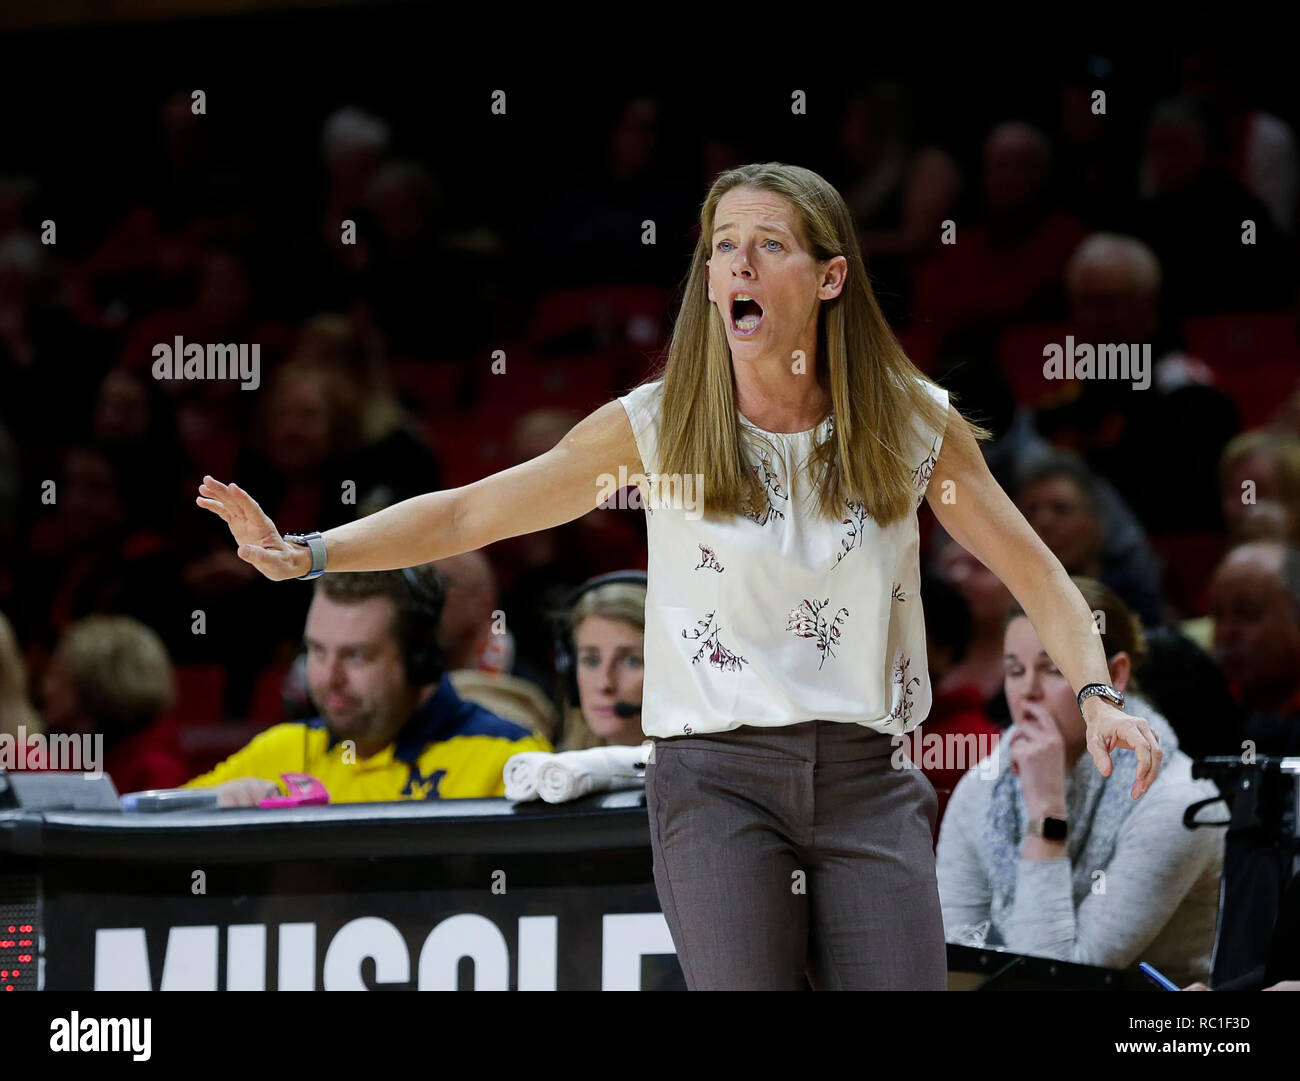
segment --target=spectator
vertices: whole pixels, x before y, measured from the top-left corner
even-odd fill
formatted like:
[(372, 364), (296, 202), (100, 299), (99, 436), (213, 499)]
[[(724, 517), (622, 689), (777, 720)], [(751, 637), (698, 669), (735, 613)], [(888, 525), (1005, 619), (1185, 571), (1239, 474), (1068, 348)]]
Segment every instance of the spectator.
[[(199, 257), (191, 302), (150, 314), (139, 321), (129, 335), (119, 361), (128, 370), (150, 373), (157, 358), (154, 349), (158, 343), (172, 343), (178, 335), (185, 343), (257, 343), (264, 372), (282, 357), (289, 341), (289, 330), (281, 321), (265, 318), (258, 312), (263, 288), (255, 276), (260, 254), (250, 244), (214, 239), (205, 246)], [(238, 389), (238, 379), (201, 381), (199, 393), (215, 402), (232, 394), (232, 388)], [(194, 383), (172, 380), (164, 384), (171, 394), (193, 397)]]
[(1240, 753), (1244, 717), (1239, 704), (1233, 697), (1226, 679), (1212, 656), (1194, 641), (1170, 625), (1145, 631), (1147, 654), (1141, 666), (1135, 670), (1135, 678), (1140, 678), (1144, 694), (1169, 721), (1179, 739), (1180, 748), (1193, 759), (1211, 755), (1234, 755)]
[[(1038, 432), (1036, 412), (1018, 407), (990, 354), (977, 355), (979, 364), (963, 364), (958, 356), (946, 371), (942, 383), (958, 393), (965, 392), (967, 401), (974, 401), (988, 413), (996, 439), (982, 448), (991, 471), (1007, 492), (1014, 492), (1020, 472), (1042, 460), (1054, 458), (1058, 451)], [(1153, 589), (1157, 588), (1160, 574), (1159, 565), (1137, 515), (1106, 476), (1093, 474), (1093, 490), (1103, 522), (1101, 559), (1105, 565), (1121, 565)]]
[(1000, 727), (1010, 722), (1003, 686), (1003, 625), (1014, 599), (1004, 584), (974, 556), (944, 534), (946, 541), (939, 550), (935, 563), (937, 576), (957, 590), (964, 602), (971, 628), (966, 647), (946, 665), (938, 681), (931, 683), (942, 693), (958, 693), (970, 685), (979, 689), (983, 712)]
[[(564, 705), (564, 728), (561, 750), (581, 750), (599, 746), (640, 744), (644, 738), (639, 710), (642, 702), (644, 670), (645, 587), (634, 582), (609, 582), (584, 591), (569, 611), (558, 616), (567, 639), (563, 649), (572, 668), (561, 689)], [(614, 710), (617, 702), (636, 706), (638, 713), (622, 717)]]
[(515, 644), (504, 610), (500, 608), (492, 564), (481, 551), (470, 551), (436, 561), (433, 566), (445, 585), (446, 597), (439, 638), (455, 689), (461, 695), (506, 718), (534, 729), (549, 740), (556, 740), (558, 723), (555, 707), (541, 681), (515, 672)]
[(1265, 204), (1279, 229), (1285, 233), (1292, 232), (1295, 220), (1298, 172), (1300, 164), (1294, 133), (1285, 120), (1260, 108), (1250, 106), (1242, 99), (1240, 74), (1235, 64), (1211, 50), (1191, 49), (1182, 56), (1182, 93), (1217, 112), (1222, 119), (1226, 135), (1223, 148), (1225, 166), (1238, 182)]
[(363, 198), (371, 227), (360, 290), (393, 358), (418, 357), (461, 358), (475, 353), (492, 335), (501, 288), (501, 240), (491, 231), (456, 233), (450, 228), (448, 200), (438, 182), (422, 165), (396, 161), (380, 164), (369, 179)]
[[(623, 102), (607, 131), (604, 162), (587, 174), (595, 179), (571, 183), (555, 195), (532, 223), (525, 236), (526, 251), (545, 249), (548, 257), (540, 263), (529, 263), (528, 276), (540, 289), (593, 283), (593, 268), (600, 265), (599, 282), (670, 282), (679, 272), (681, 254), (688, 249), (694, 216), (670, 177), (664, 143), (663, 105), (651, 97), (637, 96)], [(643, 241), (644, 221), (656, 223), (656, 243), (647, 246)]]
[(1085, 235), (1084, 225), (1067, 213), (1053, 209), (1047, 188), (1052, 158), (1048, 141), (1037, 129), (1018, 121), (999, 124), (985, 142), (983, 178), (986, 222), (964, 228), (957, 243), (946, 245), (918, 271), (916, 285), (916, 314), (930, 322), (941, 338), (964, 334), (995, 334), (1013, 322), (1051, 321), (1062, 316), (1061, 275), (1068, 257)]
[[(211, 115), (197, 114), (191, 88), (170, 92), (159, 109), (153, 153), (138, 162), (137, 175), (128, 175), (123, 188), (131, 204), (122, 218), (75, 270), (78, 291), (91, 297), (102, 309), (104, 322), (117, 326), (125, 319), (182, 302), (202, 256), (203, 246), (218, 235), (246, 232), (251, 224), (246, 209), (255, 182), (247, 166), (247, 134), (242, 131), (232, 139), (232, 127), (221, 126), (231, 112), (219, 110)], [(130, 161), (129, 153), (118, 158), (121, 166)]]
[[(1153, 534), (1214, 531), (1221, 527), (1214, 488), (1206, 483), (1225, 444), (1240, 428), (1233, 399), (1212, 386), (1214, 375), (1206, 364), (1182, 351), (1180, 333), (1160, 324), (1161, 267), (1153, 252), (1136, 238), (1095, 232), (1072, 255), (1065, 274), (1070, 330), (1077, 342), (1095, 347), (1123, 345), (1131, 351), (1149, 349), (1148, 386), (1138, 389), (1127, 379), (1083, 379), (1067, 384), (1065, 400), (1037, 410), (1037, 428), (1058, 446), (1078, 450), (1094, 471), (1110, 477), (1126, 500), (1140, 511), (1144, 527)], [(1169, 470), (1164, 456), (1168, 446), (1180, 443), (1184, 468)], [(1184, 434), (1195, 429), (1198, 439), (1186, 442)]]
[[(1287, 304), (1294, 287), (1293, 267), (1282, 236), (1268, 208), (1234, 179), (1223, 163), (1223, 129), (1201, 103), (1185, 98), (1175, 98), (1158, 105), (1151, 115), (1142, 162), (1142, 200), (1133, 229), (1158, 255), (1166, 273), (1165, 296), (1167, 316), (1178, 323), (1189, 316), (1228, 311), (1263, 310)], [(1253, 222), (1253, 236), (1246, 242), (1243, 222)]]
[(182, 489), (189, 479), (191, 464), (179, 439), (170, 405), (154, 380), (116, 367), (106, 374), (100, 385), (91, 418), (91, 429), (95, 438), (112, 452), (129, 484), (148, 490), (131, 498), (133, 519), (139, 524), (169, 531), (174, 526), (178, 506), (185, 506)]
[(1268, 532), (1295, 543), (1300, 543), (1300, 436), (1273, 429), (1254, 429), (1237, 435), (1223, 450), (1219, 465), (1220, 494), (1223, 519), (1227, 525), (1230, 545), (1249, 538), (1250, 534), (1261, 529), (1257, 516), (1261, 515), (1276, 523)]
[(1274, 541), (1244, 543), (1229, 551), (1216, 570), (1209, 587), (1209, 606), (1213, 621), (1213, 655), (1229, 683), (1233, 696), (1246, 712), (1244, 734), (1259, 755), (1300, 755), (1300, 549)]
[[(545, 613), (558, 609), (576, 586), (590, 576), (646, 563), (644, 513), (612, 506), (608, 509), (596, 509), (557, 528), (507, 539), (491, 546), (502, 580), (501, 607), (508, 613), (517, 651), (517, 671), (529, 679), (552, 671), (553, 629)], [(512, 434), (512, 456), (515, 463), (530, 460), (549, 450), (579, 421), (580, 415), (558, 410), (534, 410), (520, 419)]]
[(1280, 404), (1273, 418), (1271, 427), (1282, 433), (1300, 437), (1300, 380), (1298, 380), (1289, 396)]
[(296, 255), (280, 291), (285, 311), (298, 320), (324, 309), (361, 317), (365, 307), (359, 300), (363, 274), (371, 256), (374, 228), (363, 203), (366, 187), (388, 152), (392, 141), (392, 127), (386, 119), (349, 104), (330, 112), (321, 125), (316, 173), (311, 178), (287, 177), (275, 197), (284, 209), (277, 216), (291, 232), (285, 246)]
[[(639, 744), (642, 740), (640, 709), (643, 691), (645, 587), (633, 582), (611, 582), (584, 592), (568, 614), (567, 628), (571, 636), (570, 645), (574, 679), (570, 681), (564, 749), (582, 749), (593, 746)], [(635, 715), (620, 716), (615, 708), (617, 702), (637, 707)], [(571, 689), (576, 684), (579, 702), (573, 703)]]
[(901, 86), (883, 82), (851, 96), (846, 106), (840, 133), (841, 150), (848, 163), (841, 190), (858, 227), (862, 251), (878, 301), (891, 325), (905, 322), (911, 311), (911, 278), (915, 265), (936, 250), (944, 221), (952, 216), (963, 185), (960, 170), (951, 156), (937, 144), (918, 145), (911, 128), (910, 105)]
[(513, 652), (510, 632), (503, 619), (497, 621), (496, 614), (499, 610), (495, 579), (491, 564), (482, 551), (475, 550), (438, 560), (433, 565), (445, 588), (446, 596), (440, 631), (440, 644), (449, 670), (478, 669), (508, 672)]
[[(1229, 551), (1213, 575), (1209, 592), (1214, 655), (1246, 717), (1238, 753), (1247, 764), (1256, 756), (1286, 756), (1300, 753), (1300, 550), (1274, 541), (1245, 543)], [(1213, 982), (1216, 987), (1257, 978), (1269, 962), (1270, 938), (1287, 881), (1294, 873), (1295, 800), (1290, 777), (1265, 774), (1249, 789), (1224, 794), (1238, 807), (1237, 822), (1228, 832), (1221, 910), (1223, 924), (1216, 947)]]
[(129, 617), (93, 615), (70, 626), (60, 639), (42, 681), (42, 706), (45, 724), (50, 733), (103, 736), (103, 767), (120, 793), (181, 785), (189, 772), (179, 751), (175, 721), (165, 716), (175, 704), (176, 694), (172, 665), (162, 641), (149, 627)]
[[(1126, 693), (1125, 712), (1144, 718), (1159, 736), (1164, 758), (1158, 778), (1139, 800), (1131, 799), (1137, 757), (1125, 748), (1111, 752), (1112, 772), (1103, 778), (1086, 747), (1086, 728), (1073, 688), (1046, 654), (1029, 619), (1015, 607), (1006, 626), (1006, 687), (1015, 725), (998, 745), (995, 779), (987, 779), (985, 763), (962, 778), (952, 796), (937, 849), (937, 873), (947, 939), (1000, 945), (1016, 952), (1112, 968), (1124, 968), (1143, 958), (1181, 984), (1207, 978), (1215, 932), (1224, 838), (1218, 830), (1186, 830), (1181, 819), (1187, 805), (1218, 795), (1210, 781), (1191, 779), (1191, 759), (1179, 749), (1174, 730), (1137, 688), (1132, 673), (1145, 651), (1141, 627), (1116, 594), (1094, 579), (1073, 578), (1092, 611), (1105, 614), (1099, 627), (1113, 685)], [(1029, 831), (1027, 824), (1047, 816), (1066, 819), (1067, 838), (1057, 841)]]
[(45, 650), (78, 617), (107, 612), (132, 615), (151, 627), (171, 627), (190, 617), (176, 608), (166, 587), (171, 567), (165, 537), (145, 525), (142, 502), (152, 497), (142, 479), (129, 477), (113, 451), (91, 440), (72, 445), (66, 452), (58, 483), (49, 489), (55, 500), (53, 514), (37, 521), (29, 532), (16, 592), (15, 624), (30, 650)]
[(188, 782), (187, 787), (218, 786), (222, 806), (251, 806), (278, 791), (277, 780), (282, 772), (305, 772), (320, 779), (336, 802), (504, 796), (503, 766), (515, 752), (552, 749), (548, 740), (459, 697), (452, 685), (437, 640), (445, 594), (444, 585), (427, 565), (414, 571), (420, 592), (401, 571), (330, 574), (318, 579), (306, 621), (307, 683), (319, 717), (272, 726), (209, 772)]
[(1106, 57), (1093, 55), (1083, 64), (1067, 69), (1060, 97), (1060, 146), (1055, 179), (1060, 192), (1062, 208), (1075, 215), (1091, 229), (1106, 229), (1131, 217), (1136, 195), (1131, 177), (1132, 169), (1126, 144), (1128, 135), (1112, 114), (1096, 107), (1101, 95), (1111, 100), (1117, 89), (1110, 61)]
[(0, 611), (0, 737), (19, 739), (21, 728), (27, 735), (43, 733), (43, 725), (29, 698), (27, 669), (11, 623)]
[(340, 270), (358, 270), (360, 265), (355, 256), (364, 247), (342, 244), (342, 225), (345, 220), (357, 220), (363, 207), (366, 188), (375, 171), (381, 164), (391, 142), (390, 125), (381, 118), (354, 106), (346, 106), (335, 111), (328, 118), (321, 132), (321, 156), (327, 179), (323, 210), (319, 217), (319, 238)]
[[(366, 490), (355, 467), (361, 408), (348, 379), (336, 368), (299, 360), (279, 367), (260, 399), (260, 439), (241, 450), (235, 472), (245, 486), (260, 493), (263, 507), (288, 529), (327, 528), (353, 519)], [(194, 553), (181, 572), (191, 607), (207, 611), (210, 628), (204, 648), (229, 660), (226, 714), (239, 717), (247, 711), (258, 673), (274, 660), (278, 645), (297, 641), (310, 599), (305, 592), (286, 597), (235, 554), (208, 522), (196, 523), (190, 544)], [(237, 614), (251, 607), (266, 614), (252, 627)]]
[(106, 334), (77, 320), (66, 302), (58, 269), (49, 247), (30, 234), (18, 231), (0, 240), (0, 419), (21, 448), (30, 467), (46, 475), (54, 467), (63, 444), (84, 434), (98, 380), (112, 364), (111, 346)]
[(307, 371), (318, 365), (336, 369), (350, 384), (349, 398), (358, 413), (358, 441), (353, 472), (357, 486), (359, 516), (428, 491), (441, 489), (445, 484), (439, 461), (429, 447), (416, 421), (401, 404), (388, 369), (381, 356), (382, 343), (376, 333), (363, 331), (353, 319), (324, 313), (308, 319), (301, 326), (295, 348), (287, 367)]
[[(939, 800), (934, 835), (936, 847), (944, 813), (954, 789), (964, 773), (996, 746), (1001, 730), (985, 713), (983, 689), (976, 683), (951, 683), (943, 690), (943, 680), (964, 658), (972, 638), (973, 622), (961, 592), (940, 578), (928, 574), (922, 577), (921, 600), (926, 617), (927, 655), (931, 687), (940, 689), (933, 691), (931, 709), (920, 729), (919, 753), (911, 755), (934, 787)], [(941, 761), (935, 765), (926, 751), (935, 739), (943, 749)], [(978, 752), (967, 758), (967, 748)]]
[(8, 602), (13, 594), (14, 582), (11, 568), (15, 565), (14, 551), (18, 536), (17, 526), (19, 503), (20, 479), (18, 450), (4, 425), (0, 422), (0, 602)]
[(1099, 578), (1115, 589), (1138, 614), (1146, 627), (1163, 623), (1163, 606), (1156, 583), (1142, 576), (1139, 569), (1120, 561), (1102, 559), (1102, 520), (1093, 475), (1082, 463), (1068, 455), (1055, 455), (1037, 460), (1021, 471), (1016, 490), (1016, 502), (1028, 521), (1070, 574)]

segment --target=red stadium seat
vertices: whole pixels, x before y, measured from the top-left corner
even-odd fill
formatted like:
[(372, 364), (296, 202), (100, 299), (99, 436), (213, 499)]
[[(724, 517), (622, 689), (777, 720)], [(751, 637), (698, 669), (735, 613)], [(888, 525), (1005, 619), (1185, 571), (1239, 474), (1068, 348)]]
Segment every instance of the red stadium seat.
[(1297, 341), (1296, 316), (1290, 312), (1265, 312), (1261, 313), (1235, 313), (1186, 319), (1182, 327), (1189, 352), (1203, 360), (1213, 371), (1222, 389), (1237, 401), (1244, 428), (1266, 424), (1279, 405), (1300, 382), (1300, 345)]
[(517, 348), (508, 352), (505, 373), (495, 374), (489, 364), (484, 364), (478, 376), (478, 401), (489, 406), (498, 403), (516, 403), (524, 412), (539, 408), (561, 408), (572, 409), (584, 415), (599, 407), (620, 391), (625, 368), (623, 350), (612, 350), (593, 355), (566, 357), (539, 357)]
[(425, 416), (444, 415), (456, 412), (463, 398), (463, 394), (472, 384), (474, 376), (472, 367), (474, 360), (434, 361), (413, 358), (392, 361), (389, 366), (396, 387), (403, 400), (411, 409)]
[(260, 728), (265, 728), (284, 721), (285, 716), (281, 693), (283, 684), (292, 662), (292, 660), (274, 663), (261, 672), (254, 686), (249, 707), (249, 721)]
[(914, 365), (927, 374), (933, 374), (939, 341), (935, 332), (927, 326), (914, 324), (895, 330), (895, 335), (900, 345)]
[(610, 345), (627, 342), (649, 349), (662, 343), (669, 293), (660, 285), (625, 285), (591, 286), (551, 291), (538, 298), (529, 332), (530, 341), (540, 344), (557, 341), (590, 330), (598, 341)]
[(511, 440), (515, 423), (527, 408), (505, 403), (498, 406), (482, 407), (470, 413), (424, 422), (424, 430), (428, 441), (435, 449), (443, 467), (445, 488), (460, 487), (515, 464), (511, 459)]
[(244, 746), (263, 729), (253, 723), (239, 724), (228, 723), (213, 725), (180, 725), (177, 738), (180, 750), (189, 768), (191, 778), (206, 772)]
[(997, 345), (997, 361), (1018, 404), (1033, 408), (1051, 399), (1062, 387), (1043, 377), (1044, 347), (1052, 343), (1064, 345), (1068, 329), (1064, 324), (1043, 323), (1012, 327), (1000, 334)]
[(197, 724), (218, 724), (224, 719), (224, 700), (226, 688), (226, 672), (224, 666), (213, 664), (185, 664), (174, 668), (177, 693), (176, 705), (167, 716), (175, 718), (181, 725), (190, 726)]
[(1212, 574), (1223, 553), (1225, 539), (1217, 533), (1189, 533), (1183, 534), (1151, 535), (1150, 542), (1153, 550), (1163, 563), (1162, 588), (1169, 601), (1187, 617), (1205, 615), (1205, 592)]

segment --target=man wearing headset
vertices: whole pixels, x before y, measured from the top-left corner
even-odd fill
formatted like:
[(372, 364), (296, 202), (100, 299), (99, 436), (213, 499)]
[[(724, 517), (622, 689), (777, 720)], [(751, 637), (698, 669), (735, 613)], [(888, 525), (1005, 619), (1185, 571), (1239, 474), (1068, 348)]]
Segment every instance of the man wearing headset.
[(219, 786), (221, 806), (251, 806), (281, 791), (278, 779), (283, 772), (305, 772), (320, 779), (336, 802), (504, 796), (503, 768), (507, 759), (518, 752), (554, 749), (546, 739), (457, 695), (446, 673), (436, 638), (444, 600), (443, 583), (429, 565), (411, 569), (324, 576), (317, 583), (304, 630), (308, 690), (320, 716), (271, 727), (209, 772), (189, 781), (185, 787)]

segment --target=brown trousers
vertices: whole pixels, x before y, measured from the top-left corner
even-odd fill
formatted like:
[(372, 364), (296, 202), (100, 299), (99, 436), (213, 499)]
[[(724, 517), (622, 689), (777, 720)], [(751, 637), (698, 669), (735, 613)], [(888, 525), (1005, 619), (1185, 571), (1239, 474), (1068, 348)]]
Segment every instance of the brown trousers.
[(689, 989), (850, 990), (946, 989), (946, 952), (932, 841), (938, 805), (935, 790), (919, 769), (893, 767), (893, 738), (856, 724), (818, 720), (780, 728), (743, 727), (726, 733), (656, 740), (646, 785), (657, 891)]

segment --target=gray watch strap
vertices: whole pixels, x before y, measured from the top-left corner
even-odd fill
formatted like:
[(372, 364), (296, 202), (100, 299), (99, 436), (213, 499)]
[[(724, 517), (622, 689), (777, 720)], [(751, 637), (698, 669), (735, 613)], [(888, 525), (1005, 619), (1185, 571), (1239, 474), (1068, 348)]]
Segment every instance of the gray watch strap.
[(326, 546), (320, 531), (316, 531), (306, 534), (285, 534), (285, 539), (309, 548), (312, 558), (312, 564), (309, 572), (301, 576), (296, 580), (311, 580), (325, 573), (327, 558)]

